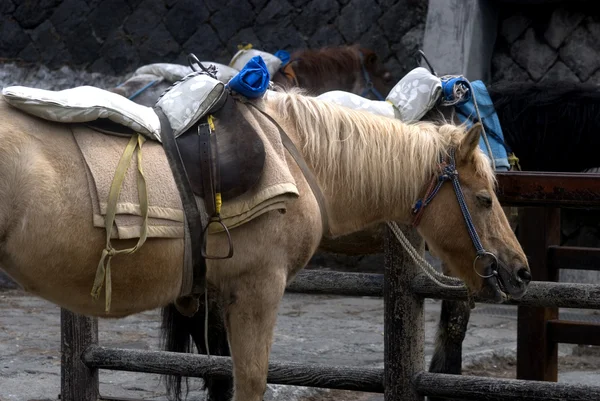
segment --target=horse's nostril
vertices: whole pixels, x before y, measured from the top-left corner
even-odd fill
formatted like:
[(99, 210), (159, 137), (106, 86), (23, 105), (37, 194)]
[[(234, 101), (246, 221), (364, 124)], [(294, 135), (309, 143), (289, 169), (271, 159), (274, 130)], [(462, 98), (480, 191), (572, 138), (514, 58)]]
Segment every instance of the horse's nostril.
[(527, 268), (523, 267), (519, 269), (518, 268), (517, 275), (524, 283), (528, 283), (530, 282), (532, 278), (531, 274)]

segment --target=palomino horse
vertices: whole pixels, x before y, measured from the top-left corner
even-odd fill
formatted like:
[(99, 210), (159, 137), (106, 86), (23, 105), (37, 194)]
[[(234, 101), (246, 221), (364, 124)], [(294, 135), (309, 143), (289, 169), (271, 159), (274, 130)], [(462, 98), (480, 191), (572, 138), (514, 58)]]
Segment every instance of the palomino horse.
[[(413, 204), (435, 180), (441, 178), (453, 182), (442, 185), (422, 216), (417, 230), (457, 276), (462, 278), (472, 291), (487, 289), (485, 293), (497, 300), (503, 295), (519, 298), (525, 293), (530, 277), (527, 260), (496, 198), (494, 173), (478, 145), (481, 127), (477, 126), (467, 131), (461, 126), (427, 123), (408, 125), (399, 121), (341, 107), (292, 92), (271, 95), (255, 103), (278, 122), (288, 134), (313, 173), (320, 189), (313, 193), (307, 179), (291, 156), (286, 153), (286, 159), (299, 190), (299, 197), (287, 203), (287, 213), (269, 212), (231, 231), (237, 253), (230, 259), (208, 261), (207, 280), (219, 292), (233, 361), (234, 401), (261, 401), (265, 390), (270, 348), (279, 304), (287, 284), (306, 264), (319, 245), (325, 226), (331, 236), (341, 236), (384, 221), (411, 222)], [(99, 253), (105, 244), (105, 230), (93, 227), (85, 166), (76, 146), (71, 127), (38, 119), (13, 108), (0, 101), (0, 265), (26, 290), (71, 311), (89, 316), (120, 317), (172, 304), (180, 294), (183, 266), (183, 239), (150, 238), (136, 253), (114, 258), (112, 262), (112, 310), (105, 314), (104, 302), (92, 299), (89, 292), (95, 277)], [(225, 252), (229, 246), (226, 236), (222, 233), (209, 236), (208, 246), (212, 252)], [(321, 191), (327, 206), (327, 215), (322, 215), (316, 198)], [(131, 246), (131, 240), (115, 240), (115, 246)]]
[[(374, 51), (354, 45), (349, 45), (327, 47), (316, 49), (305, 49), (297, 50), (290, 55), (290, 62), (276, 72), (272, 78), (273, 82), (284, 88), (295, 87), (301, 87), (307, 90), (309, 94), (317, 95), (330, 90), (342, 90), (373, 99), (382, 100), (392, 87), (391, 75), (380, 63)], [(151, 74), (143, 74), (132, 77), (117, 87), (108, 90), (126, 97), (141, 105), (153, 106), (160, 95), (174, 82), (166, 77), (161, 77)]]

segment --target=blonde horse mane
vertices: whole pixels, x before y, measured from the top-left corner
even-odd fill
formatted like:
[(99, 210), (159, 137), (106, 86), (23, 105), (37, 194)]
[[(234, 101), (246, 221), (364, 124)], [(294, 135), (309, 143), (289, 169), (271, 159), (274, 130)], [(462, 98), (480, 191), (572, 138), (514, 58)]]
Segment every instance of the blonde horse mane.
[[(268, 103), (281, 119), (295, 128), (307, 161), (314, 169), (326, 191), (335, 191), (342, 188), (358, 199), (378, 207), (400, 202), (411, 204), (421, 195), (422, 185), (430, 179), (438, 164), (440, 152), (446, 155), (450, 146), (458, 147), (466, 131), (466, 125), (436, 124), (429, 122), (404, 123), (399, 120), (376, 115), (369, 112), (352, 109), (304, 95), (302, 90), (292, 88), (284, 93), (269, 98)], [(491, 187), (495, 186), (495, 176), (487, 156), (479, 148), (475, 155), (476, 173), (489, 181)]]

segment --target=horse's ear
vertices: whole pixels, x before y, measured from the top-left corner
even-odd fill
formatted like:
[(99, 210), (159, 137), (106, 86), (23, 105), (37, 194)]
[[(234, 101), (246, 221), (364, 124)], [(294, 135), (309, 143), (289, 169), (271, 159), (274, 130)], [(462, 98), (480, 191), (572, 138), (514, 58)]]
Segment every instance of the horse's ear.
[(471, 127), (467, 132), (463, 139), (462, 139), (459, 147), (458, 160), (463, 161), (468, 161), (472, 156), (477, 147), (478, 147), (482, 130), (482, 124), (478, 122)]

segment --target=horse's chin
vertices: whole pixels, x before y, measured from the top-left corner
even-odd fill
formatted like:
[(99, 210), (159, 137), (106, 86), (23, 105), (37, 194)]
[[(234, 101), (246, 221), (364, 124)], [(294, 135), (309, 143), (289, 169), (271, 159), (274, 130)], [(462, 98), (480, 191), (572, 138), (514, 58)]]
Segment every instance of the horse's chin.
[(480, 297), (491, 301), (495, 303), (502, 303), (508, 299), (508, 295), (503, 287), (503, 285), (496, 275), (489, 278), (483, 279), (483, 285), (481, 289), (478, 293)]

